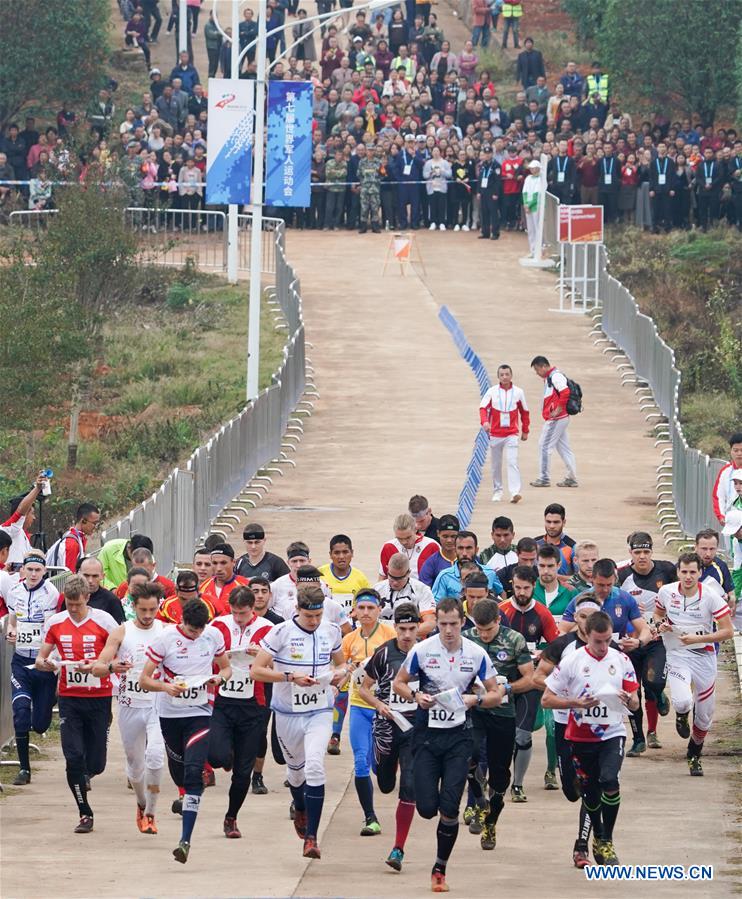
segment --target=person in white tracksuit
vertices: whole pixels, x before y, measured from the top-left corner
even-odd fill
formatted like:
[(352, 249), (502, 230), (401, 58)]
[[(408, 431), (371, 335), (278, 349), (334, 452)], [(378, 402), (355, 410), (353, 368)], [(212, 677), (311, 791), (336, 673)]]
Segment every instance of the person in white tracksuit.
[(506, 457), (508, 488), (513, 503), (518, 503), (521, 499), (521, 478), (518, 462), (518, 449), (519, 439), (523, 441), (528, 439), (530, 420), (530, 415), (523, 390), (512, 383), (512, 368), (505, 363), (498, 367), (498, 384), (487, 391), (482, 398), (480, 404), (480, 420), (482, 428), (488, 433), (491, 452), (493, 487), (493, 502), (500, 502), (503, 497), (503, 484), (502, 471), (503, 453)]
[(534, 159), (529, 164), (529, 173), (524, 182), (522, 192), (522, 201), (525, 214), (527, 234), (529, 246), (529, 253), (530, 257), (536, 257), (538, 246), (538, 230), (539, 212), (542, 201), (541, 166), (539, 161)]

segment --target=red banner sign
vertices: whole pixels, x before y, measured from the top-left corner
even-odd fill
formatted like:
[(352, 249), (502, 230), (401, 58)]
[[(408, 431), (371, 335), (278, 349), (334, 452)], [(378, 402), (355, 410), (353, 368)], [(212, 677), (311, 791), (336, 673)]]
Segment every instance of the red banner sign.
[(558, 208), (558, 234), (560, 242), (577, 243), (603, 243), (603, 206), (571, 206), (560, 204)]

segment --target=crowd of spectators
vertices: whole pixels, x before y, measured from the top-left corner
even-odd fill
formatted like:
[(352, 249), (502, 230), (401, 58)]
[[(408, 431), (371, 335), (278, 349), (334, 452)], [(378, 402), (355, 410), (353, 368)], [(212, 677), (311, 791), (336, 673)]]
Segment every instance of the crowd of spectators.
[[(733, 129), (717, 128), (687, 118), (676, 122), (659, 113), (645, 121), (638, 120), (613, 93), (613, 80), (596, 61), (587, 77), (570, 61), (562, 73), (549, 73), (532, 37), (518, 43), (524, 4), (503, 4), (496, 0), (472, 0), (472, 38), (453, 48), (429, 4), (409, 1), (369, 15), (341, 0), (336, 15), (316, 30), (296, 0), (269, 0), (267, 29), (286, 28), (268, 39), (269, 77), (314, 83), (311, 206), (297, 210), (268, 210), (295, 226), (320, 229), (417, 228), (463, 231), (481, 228), (483, 237), (499, 237), (500, 228), (523, 230), (522, 189), (533, 159), (546, 153), (549, 189), (564, 203), (601, 203), (607, 224), (625, 222), (653, 231), (708, 226), (722, 220), (742, 228), (742, 143)], [(0, 180), (29, 181), (20, 192), (29, 209), (44, 209), (53, 206), (53, 182), (95, 170), (123, 172), (132, 192), (132, 204), (165, 209), (204, 209), (208, 120), (205, 76), (231, 76), (231, 29), (225, 38), (210, 13), (202, 28), (209, 72), (200, 73), (191, 60), (198, 36), (200, 0), (189, 0), (189, 52), (177, 54), (171, 72), (150, 66), (150, 44), (158, 42), (163, 19), (156, 0), (121, 0), (124, 42), (141, 50), (151, 78), (149, 88), (131, 108), (118, 108), (111, 90), (104, 88), (83, 116), (92, 136), (79, 156), (71, 154), (67, 135), (83, 118), (63, 105), (56, 122), (40, 133), (33, 118), (8, 125), (0, 141)], [(514, 69), (520, 88), (511, 104), (502, 104), (490, 72), (480, 64), (480, 48), (488, 45), (502, 15), (503, 44), (511, 31), (518, 51)], [(247, 8), (237, 36), (244, 54), (239, 77), (255, 79), (257, 19)], [(173, 0), (167, 27), (176, 50), (178, 2)], [(18, 189), (0, 186), (0, 203), (7, 208)], [(317, 0), (318, 13), (333, 12), (335, 0)]]

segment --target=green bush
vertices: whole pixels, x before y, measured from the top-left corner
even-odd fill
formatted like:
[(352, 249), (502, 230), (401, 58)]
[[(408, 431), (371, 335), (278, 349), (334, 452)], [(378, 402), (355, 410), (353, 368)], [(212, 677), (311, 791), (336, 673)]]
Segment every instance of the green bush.
[(174, 310), (181, 309), (193, 305), (194, 299), (197, 289), (193, 284), (175, 283), (168, 288), (167, 292), (166, 301), (167, 307)]

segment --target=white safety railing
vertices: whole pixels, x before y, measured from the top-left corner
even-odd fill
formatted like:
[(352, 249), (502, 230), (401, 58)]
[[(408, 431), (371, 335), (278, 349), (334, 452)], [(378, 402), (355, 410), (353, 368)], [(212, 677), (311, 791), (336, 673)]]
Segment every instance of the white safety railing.
[[(633, 383), (642, 401), (649, 400), (647, 393), (651, 392), (653, 400), (642, 404), (648, 421), (653, 421), (658, 445), (662, 445), (664, 461), (658, 470), (658, 517), (666, 540), (682, 539), (708, 527), (717, 526), (712, 505), (712, 491), (718, 472), (724, 463), (688, 446), (680, 419), (681, 374), (676, 366), (674, 352), (660, 336), (654, 320), (642, 312), (629, 290), (608, 272), (608, 257), (605, 248), (594, 246), (591, 251), (600, 253), (598, 258), (580, 259), (575, 264), (597, 266), (597, 296), (584, 297), (589, 310), (589, 301), (596, 302), (600, 315), (596, 343), (609, 341), (621, 351), (614, 356), (624, 383)], [(544, 237), (545, 251), (556, 256), (559, 252), (557, 228), (559, 200), (548, 192), (546, 196)], [(564, 256), (566, 270), (559, 273), (561, 280), (570, 278), (571, 257), (569, 253)], [(606, 352), (616, 352), (611, 347)]]

